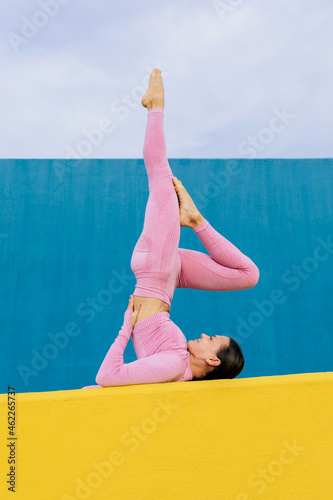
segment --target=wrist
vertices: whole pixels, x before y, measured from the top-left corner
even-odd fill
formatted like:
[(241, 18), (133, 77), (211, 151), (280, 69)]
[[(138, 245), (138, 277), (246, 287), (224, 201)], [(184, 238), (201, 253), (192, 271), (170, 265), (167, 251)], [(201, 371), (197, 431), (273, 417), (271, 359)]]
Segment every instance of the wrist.
[(130, 319), (133, 312), (133, 310), (129, 309), (128, 308), (125, 312), (125, 318)]

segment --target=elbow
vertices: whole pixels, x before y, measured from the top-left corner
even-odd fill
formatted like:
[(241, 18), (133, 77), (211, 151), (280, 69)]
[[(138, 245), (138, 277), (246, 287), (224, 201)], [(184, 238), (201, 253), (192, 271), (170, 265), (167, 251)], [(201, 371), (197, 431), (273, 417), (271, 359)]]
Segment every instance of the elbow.
[(99, 385), (103, 387), (105, 387), (104, 380), (99, 371), (95, 379), (95, 382)]
[(260, 273), (258, 268), (254, 263), (250, 270), (248, 276), (248, 288), (251, 288), (255, 286), (258, 282)]
[(103, 387), (110, 387), (114, 385), (114, 381), (116, 380), (116, 375), (108, 370), (108, 371), (101, 372), (99, 371), (96, 376), (95, 380), (97, 384)]

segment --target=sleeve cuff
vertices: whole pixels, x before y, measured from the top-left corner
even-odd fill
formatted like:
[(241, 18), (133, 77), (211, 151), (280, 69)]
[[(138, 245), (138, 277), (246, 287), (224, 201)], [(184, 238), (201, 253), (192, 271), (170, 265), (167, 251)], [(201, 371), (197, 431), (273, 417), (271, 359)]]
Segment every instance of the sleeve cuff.
[(124, 325), (129, 327), (131, 330), (132, 332), (131, 318), (131, 314), (134, 312), (130, 309), (128, 309), (125, 311), (124, 318)]
[(204, 221), (202, 223), (195, 227), (193, 229), (196, 234), (198, 234), (202, 231), (206, 229), (209, 225), (208, 221), (205, 218)]
[(130, 309), (126, 309), (124, 317), (124, 319), (127, 319), (131, 317), (131, 314), (134, 312)]

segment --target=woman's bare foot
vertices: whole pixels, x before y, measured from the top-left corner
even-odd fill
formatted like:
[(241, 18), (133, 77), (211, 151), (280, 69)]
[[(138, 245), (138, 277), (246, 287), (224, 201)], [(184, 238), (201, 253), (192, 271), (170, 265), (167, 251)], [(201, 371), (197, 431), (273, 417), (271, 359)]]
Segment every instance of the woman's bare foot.
[(178, 197), (180, 209), (180, 225), (182, 226), (194, 228), (200, 224), (205, 220), (195, 205), (192, 199), (182, 184), (182, 182), (175, 177), (173, 177), (173, 183)]
[(151, 72), (148, 90), (144, 95), (141, 102), (143, 106), (149, 110), (155, 108), (164, 109), (164, 89), (161, 75), (161, 71), (157, 68)]

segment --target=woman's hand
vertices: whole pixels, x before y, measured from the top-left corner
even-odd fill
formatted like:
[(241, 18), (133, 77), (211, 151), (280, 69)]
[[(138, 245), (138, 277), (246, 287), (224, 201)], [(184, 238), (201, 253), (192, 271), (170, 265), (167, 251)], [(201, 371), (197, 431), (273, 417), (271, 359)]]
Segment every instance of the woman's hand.
[(141, 304), (137, 303), (136, 308), (134, 308), (134, 302), (133, 295), (130, 295), (130, 297), (128, 307), (127, 309), (129, 309), (133, 311), (133, 312), (131, 315), (131, 323), (133, 329), (135, 325), (136, 324), (138, 315), (141, 307)]
[(131, 309), (133, 312), (134, 308), (134, 302), (133, 295), (130, 295), (130, 297), (127, 309)]

